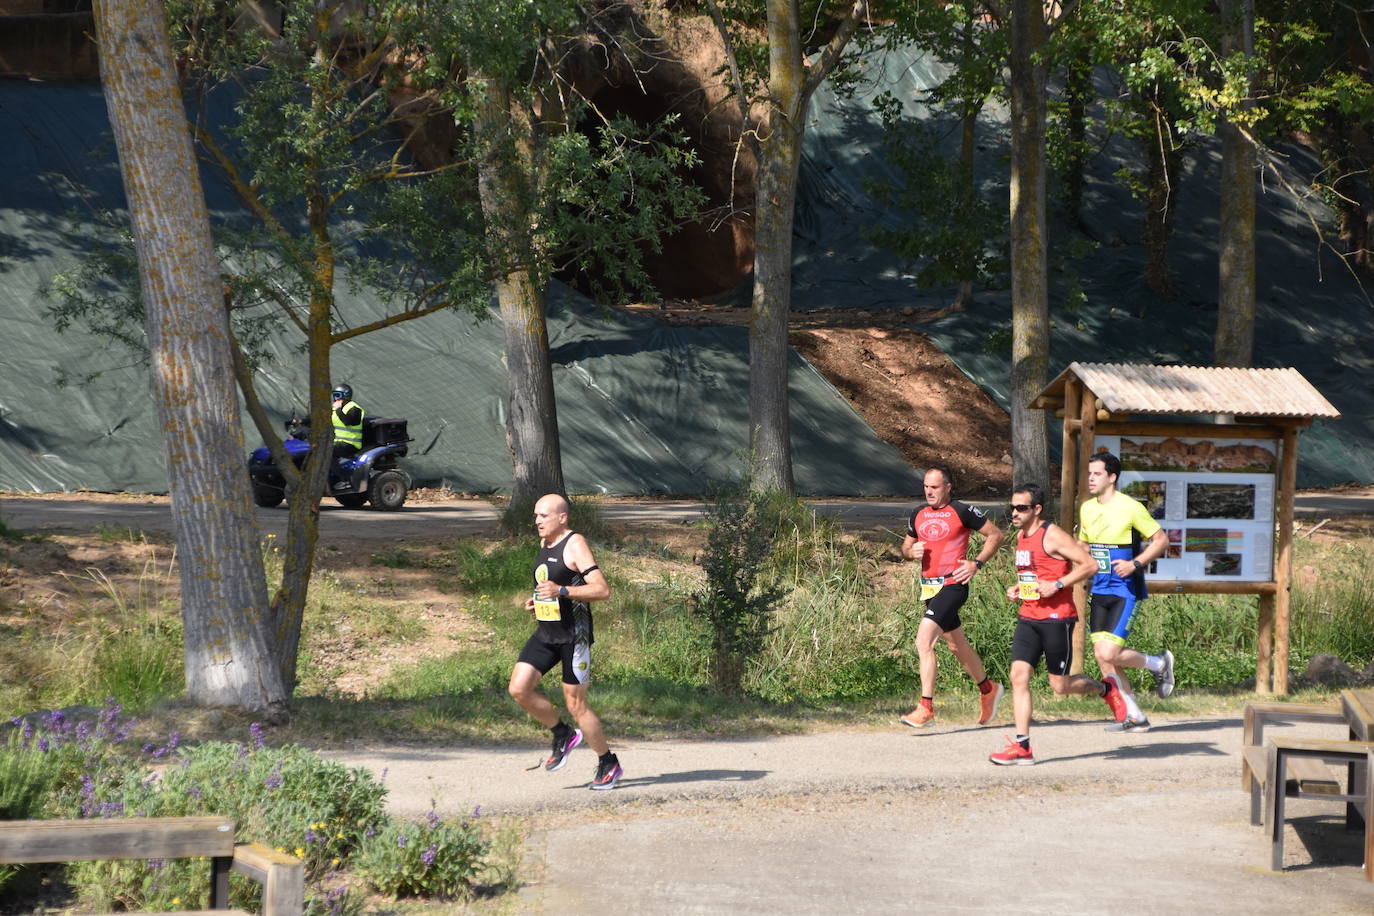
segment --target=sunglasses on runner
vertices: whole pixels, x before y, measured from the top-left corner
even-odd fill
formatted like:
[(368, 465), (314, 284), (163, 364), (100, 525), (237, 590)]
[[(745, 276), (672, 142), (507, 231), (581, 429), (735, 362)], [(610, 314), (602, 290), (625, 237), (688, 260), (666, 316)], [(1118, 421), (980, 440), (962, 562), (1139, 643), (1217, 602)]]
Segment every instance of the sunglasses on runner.
[(1014, 513), (1018, 512), (1023, 513), (1030, 512), (1033, 506), (1026, 504), (1011, 504), (1009, 507), (1010, 511)]

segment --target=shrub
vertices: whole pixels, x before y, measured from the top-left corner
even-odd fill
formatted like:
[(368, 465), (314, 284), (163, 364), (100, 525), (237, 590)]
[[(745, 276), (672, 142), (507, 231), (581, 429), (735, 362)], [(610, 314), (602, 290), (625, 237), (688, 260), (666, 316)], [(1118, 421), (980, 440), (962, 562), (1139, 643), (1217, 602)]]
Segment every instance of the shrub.
[(432, 810), (423, 820), (393, 822), (367, 838), (355, 862), (356, 869), (377, 891), (396, 897), (412, 896), (445, 899), (469, 899), (483, 870), (490, 845), (479, 826), (469, 821), (442, 818)]
[(690, 599), (693, 611), (708, 621), (711, 633), (712, 676), (717, 688), (727, 693), (739, 693), (749, 662), (761, 652), (772, 626), (772, 617), (786, 590), (782, 586), (764, 583), (764, 566), (772, 551), (778, 524), (777, 514), (768, 512), (769, 496), (730, 487), (718, 492), (707, 508), (709, 531), (701, 562), (707, 581)]
[[(343, 894), (323, 888), (320, 883), (352, 854), (365, 836), (383, 825), (383, 787), (364, 769), (348, 769), (300, 747), (266, 748), (259, 727), (254, 725), (251, 745), (214, 742), (182, 749), (175, 734), (161, 747), (145, 745), (140, 756), (117, 746), (127, 739), (130, 723), (118, 724), (118, 706), (111, 703), (95, 726), (57, 722), (58, 730), (30, 738), (32, 752), (52, 754), (59, 775), (47, 811), (57, 817), (87, 817), (220, 815), (235, 820), (238, 839), (261, 842), (300, 857), (305, 863), (311, 911), (347, 909)], [(67, 872), (84, 901), (96, 909), (165, 910), (209, 905), (204, 863), (184, 860), (129, 860), (75, 863)], [(236, 906), (252, 909), (256, 885), (236, 882), (231, 890)]]

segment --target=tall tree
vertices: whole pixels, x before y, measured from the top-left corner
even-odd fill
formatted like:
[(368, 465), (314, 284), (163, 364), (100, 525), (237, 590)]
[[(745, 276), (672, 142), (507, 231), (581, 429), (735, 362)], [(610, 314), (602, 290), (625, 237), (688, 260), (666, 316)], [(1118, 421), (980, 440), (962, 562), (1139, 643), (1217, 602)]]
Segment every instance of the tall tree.
[[(1219, 267), (1218, 304), (1214, 359), (1216, 366), (1249, 367), (1253, 360), (1256, 295), (1256, 265), (1255, 242), (1257, 158), (1255, 147), (1249, 132), (1255, 125), (1224, 115), (1219, 126), (1222, 149), (1218, 251)], [(1223, 58), (1239, 57), (1240, 65), (1236, 69), (1244, 78), (1240, 104), (1243, 111), (1252, 107), (1250, 71), (1254, 48), (1254, 0), (1220, 0), (1221, 49)]]
[(221, 294), (220, 274), (161, 4), (155, 0), (97, 0), (94, 10), (102, 79), (132, 223), (143, 296), (144, 323), (152, 367), (151, 382), (162, 430), (179, 562), (185, 639), (185, 671), (188, 693), (195, 702), (281, 713), (288, 694), (271, 650), (266, 587), (247, 479), (241, 468), (244, 445), (232, 370), (231, 341)]
[[(552, 418), (552, 382), (542, 315), (547, 283), (557, 268), (594, 264), (600, 291), (621, 296), (649, 287), (641, 259), (671, 226), (696, 216), (701, 195), (683, 179), (696, 160), (667, 122), (645, 126), (591, 117), (593, 129), (581, 130), (577, 98), (549, 105), (577, 92), (557, 65), (572, 67), (616, 44), (609, 28), (597, 33), (571, 2), (418, 5), (388, 0), (359, 13), (344, 2), (289, 6), (271, 26), (247, 28), (214, 0), (175, 3), (176, 53), (199, 100), (195, 131), (202, 159), (221, 174), (251, 218), (217, 226), (235, 342), (230, 354), (249, 413), (288, 481), (288, 519), (281, 580), (268, 607), (269, 647), (288, 687), (293, 686), (332, 436), (329, 409), (332, 346), (383, 328), (456, 307), (486, 316), (493, 284), (526, 298), (501, 297), (508, 336), (529, 343), (520, 361), (511, 359), (512, 411), (542, 425)], [(256, 391), (255, 374), (268, 355), (262, 343), (272, 337), (293, 339), (306, 357), (313, 450), (297, 471)], [(137, 295), (110, 295), (107, 284), (123, 254), (116, 249), (59, 279), (58, 325), (79, 321), (138, 350), (146, 340), (127, 326), (144, 318)], [(534, 495), (561, 487), (555, 422), (543, 441), (511, 437), (517, 476)], [(366, 289), (390, 308), (384, 315), (348, 313), (335, 296), (340, 282)], [(416, 149), (435, 121), (454, 134), (422, 163)], [(487, 92), (503, 61), (513, 61), (507, 100)], [(236, 112), (221, 132), (205, 113), (222, 109), (227, 95)], [(541, 449), (552, 449), (553, 462), (537, 463)], [(242, 468), (242, 449), (223, 467)]]
[(1013, 474), (1017, 480), (1049, 480), (1047, 419), (1043, 411), (1031, 409), (1029, 403), (1048, 381), (1049, 346), (1048, 275), (1046, 224), (1046, 46), (1054, 29), (1077, 5), (1075, 0), (1056, 6), (1030, 0), (986, 0), (996, 20), (1009, 36), (1009, 63), (1008, 74), (1011, 139), (1010, 232), (1012, 300), (1011, 409)]
[[(751, 480), (753, 488), (791, 493), (794, 489), (787, 373), (795, 196), (808, 106), (818, 86), (837, 68), (851, 39), (868, 16), (869, 0), (823, 0), (807, 11), (808, 34), (802, 34), (803, 17), (799, 0), (764, 0), (763, 21), (766, 38), (766, 56), (750, 42), (750, 29), (758, 27), (757, 9), (746, 5), (729, 9), (730, 19), (714, 0), (706, 2), (726, 47), (735, 93), (758, 164), (755, 182), (755, 261), (751, 304), (749, 385)], [(766, 69), (756, 69), (748, 64), (766, 58)], [(751, 117), (756, 103), (760, 113)]]

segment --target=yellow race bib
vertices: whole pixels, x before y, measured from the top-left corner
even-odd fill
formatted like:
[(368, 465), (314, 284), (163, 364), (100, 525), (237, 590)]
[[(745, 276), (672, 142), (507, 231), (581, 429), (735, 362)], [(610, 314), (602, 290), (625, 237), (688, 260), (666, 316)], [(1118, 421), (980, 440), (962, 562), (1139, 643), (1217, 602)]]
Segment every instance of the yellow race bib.
[(1038, 587), (1038, 579), (1033, 571), (1018, 572), (1019, 588), (1019, 596), (1022, 601), (1034, 601), (1039, 599), (1040, 595)]
[[(540, 621), (561, 621), (561, 606), (558, 598), (540, 599), (536, 593), (534, 597), (535, 618)], [(547, 566), (540, 564), (535, 570), (535, 578), (537, 582), (542, 583), (548, 580)]]

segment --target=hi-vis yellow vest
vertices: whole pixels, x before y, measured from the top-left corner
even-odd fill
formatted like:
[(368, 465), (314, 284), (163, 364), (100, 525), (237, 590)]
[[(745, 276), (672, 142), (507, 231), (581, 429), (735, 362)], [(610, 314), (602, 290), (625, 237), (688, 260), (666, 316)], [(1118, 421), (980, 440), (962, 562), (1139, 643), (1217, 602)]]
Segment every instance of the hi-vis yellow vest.
[[(362, 443), (362, 428), (365, 414), (361, 407), (351, 400), (342, 406), (339, 410), (331, 411), (335, 442), (351, 445), (356, 448), (361, 449)], [(342, 412), (346, 412), (357, 406), (360, 414), (357, 426), (349, 426), (338, 416)]]

